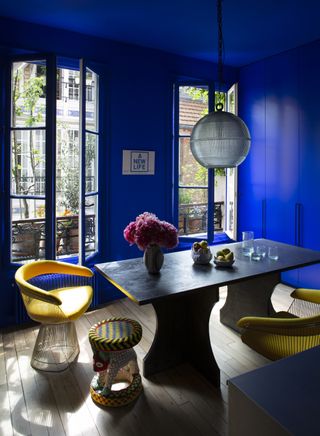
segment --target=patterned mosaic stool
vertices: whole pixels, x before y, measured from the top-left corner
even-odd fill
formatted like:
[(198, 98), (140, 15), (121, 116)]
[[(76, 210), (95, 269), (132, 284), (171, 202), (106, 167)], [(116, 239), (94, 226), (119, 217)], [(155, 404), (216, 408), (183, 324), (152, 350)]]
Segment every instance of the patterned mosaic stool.
[[(142, 336), (142, 326), (136, 321), (125, 318), (111, 318), (100, 322), (92, 326), (89, 331), (89, 340), (93, 353), (93, 369), (97, 372), (92, 381), (90, 387), (91, 398), (97, 403), (104, 406), (116, 407), (125, 405), (135, 400), (142, 390), (142, 384), (138, 366), (136, 352), (132, 349), (140, 340)], [(129, 386), (120, 390), (112, 390), (112, 386), (117, 383), (125, 383)]]

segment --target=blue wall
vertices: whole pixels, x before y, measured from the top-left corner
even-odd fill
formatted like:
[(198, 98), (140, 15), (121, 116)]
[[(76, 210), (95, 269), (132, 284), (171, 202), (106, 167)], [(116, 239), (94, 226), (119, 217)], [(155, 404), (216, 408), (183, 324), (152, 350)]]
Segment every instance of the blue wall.
[[(320, 110), (319, 101), (320, 91), (318, 86), (320, 71), (320, 41), (265, 59), (241, 69), (239, 85), (240, 92), (239, 111), (251, 131), (252, 139), (251, 151), (247, 159), (239, 168), (239, 190), (238, 231), (253, 229), (257, 237), (261, 236), (313, 249), (320, 250), (320, 231), (317, 218), (320, 212), (320, 201), (317, 191), (320, 184)], [(294, 285), (316, 287), (320, 287), (320, 270), (318, 265), (284, 274), (283, 280)]]
[[(0, 18), (0, 54), (15, 53), (24, 50), (51, 53), (66, 57), (77, 58), (83, 57), (92, 62), (98, 63), (103, 82), (104, 90), (101, 96), (104, 108), (103, 117), (103, 135), (101, 167), (102, 216), (100, 238), (102, 256), (96, 261), (102, 261), (142, 256), (142, 252), (135, 247), (130, 247), (123, 237), (123, 228), (138, 215), (144, 211), (152, 211), (162, 219), (172, 221), (171, 199), (172, 191), (172, 86), (174, 81), (180, 78), (193, 78), (212, 82), (215, 78), (217, 68), (214, 64), (164, 53), (160, 51), (141, 48), (133, 45), (123, 44), (70, 32)], [(122, 176), (122, 149), (155, 150), (155, 176)], [(3, 325), (12, 323), (16, 320), (13, 283), (13, 271), (9, 275), (2, 269), (5, 278), (1, 294), (4, 298), (0, 311), (0, 321)], [(99, 280), (99, 295), (98, 302), (103, 302), (118, 295), (116, 291), (102, 289), (104, 281)], [(235, 69), (225, 67), (225, 81), (231, 84), (237, 80), (239, 72)], [(5, 211), (1, 209), (2, 238), (6, 231)], [(7, 255), (2, 252), (2, 259)]]

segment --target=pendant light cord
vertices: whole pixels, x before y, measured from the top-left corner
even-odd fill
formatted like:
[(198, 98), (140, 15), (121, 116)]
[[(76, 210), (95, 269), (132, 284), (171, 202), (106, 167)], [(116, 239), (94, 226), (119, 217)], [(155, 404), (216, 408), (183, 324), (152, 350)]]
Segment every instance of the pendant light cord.
[(223, 104), (221, 101), (220, 93), (221, 93), (223, 82), (224, 82), (223, 77), (223, 54), (224, 44), (223, 40), (222, 23), (222, 0), (217, 0), (217, 14), (218, 36), (218, 87), (219, 95), (218, 102), (216, 106), (217, 111), (218, 110), (222, 110), (223, 108)]

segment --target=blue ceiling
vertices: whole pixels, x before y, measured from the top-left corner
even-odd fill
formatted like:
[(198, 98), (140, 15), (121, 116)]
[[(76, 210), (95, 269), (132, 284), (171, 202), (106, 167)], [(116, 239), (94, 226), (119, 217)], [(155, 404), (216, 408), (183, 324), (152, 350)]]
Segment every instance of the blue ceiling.
[[(0, 2), (0, 16), (7, 17), (115, 40), (158, 49), (195, 58), (213, 61), (217, 60), (216, 0), (60, 0), (5, 0)], [(315, 40), (320, 38), (320, 0), (312, 0), (299, 1), (294, 0), (223, 0), (223, 29), (225, 49), (225, 65), (242, 66), (260, 59)]]

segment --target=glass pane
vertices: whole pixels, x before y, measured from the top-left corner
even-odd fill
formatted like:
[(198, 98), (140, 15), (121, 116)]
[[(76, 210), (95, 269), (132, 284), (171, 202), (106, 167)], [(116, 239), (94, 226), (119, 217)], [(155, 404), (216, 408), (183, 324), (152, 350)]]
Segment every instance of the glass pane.
[(11, 193), (15, 194), (32, 195), (45, 195), (45, 130), (27, 130), (19, 131), (14, 129), (11, 133), (11, 170), (12, 174), (11, 185)]
[[(56, 96), (57, 100), (57, 117), (65, 115), (66, 116), (72, 116), (68, 111), (79, 111), (80, 85), (80, 75), (79, 70), (75, 70), (66, 68), (57, 68), (57, 82), (56, 84), (57, 92)], [(77, 117), (79, 114), (77, 112)]]
[(65, 68), (59, 68), (57, 78), (57, 88), (59, 92), (57, 94), (57, 136), (56, 159), (56, 254), (58, 258), (78, 255), (79, 251), (79, 217), (80, 161), (79, 128), (79, 94), (80, 80), (79, 71)]
[(208, 202), (207, 189), (179, 188), (179, 235), (191, 235), (200, 234), (205, 236), (207, 231), (207, 222)]
[(234, 91), (228, 93), (228, 112), (230, 112), (234, 114), (236, 113), (235, 102), (235, 95)]
[(184, 138), (180, 137), (179, 140), (179, 184), (185, 186), (207, 186), (208, 182), (208, 170), (204, 167), (199, 164), (194, 158), (191, 152), (190, 145), (190, 138)]
[(179, 88), (179, 135), (191, 135), (192, 130), (194, 126), (197, 122), (201, 118), (208, 113), (208, 89), (205, 87), (193, 87), (183, 86)]
[(77, 125), (77, 129), (79, 130), (79, 112), (80, 104), (79, 100), (80, 92), (80, 75), (79, 70), (73, 70), (65, 68), (57, 68), (57, 96), (56, 94), (57, 125), (58, 129), (62, 125), (68, 124), (73, 126)]
[(215, 200), (214, 207), (214, 228), (215, 232), (220, 232), (225, 231), (225, 216), (226, 200), (226, 189), (227, 191), (226, 182), (227, 181), (226, 174), (226, 170), (222, 168), (216, 168), (215, 171), (214, 199)]
[(86, 257), (98, 249), (98, 230), (97, 226), (98, 208), (98, 196), (90, 196), (86, 197), (85, 206), (85, 251)]
[(12, 101), (12, 106), (11, 123), (12, 127), (44, 127), (46, 123), (46, 67), (44, 61), (36, 61), (32, 62), (14, 62), (13, 64), (11, 89)]
[[(228, 168), (226, 171), (227, 175), (226, 186), (226, 209), (225, 207), (226, 219), (225, 230), (228, 236), (236, 241), (237, 235), (237, 168)], [(235, 83), (228, 91), (227, 95), (228, 103), (228, 111), (236, 115), (237, 115), (237, 103), (238, 87)]]
[(45, 200), (21, 199), (11, 199), (12, 221), (12, 226), (11, 231), (12, 235), (11, 256), (11, 261), (16, 262), (20, 261), (45, 258)]
[(79, 208), (79, 188), (80, 166), (79, 133), (78, 129), (74, 130), (67, 124), (60, 127), (57, 132), (57, 169), (56, 184), (57, 206), (57, 216), (72, 215), (78, 214)]
[(99, 82), (98, 84), (99, 76), (88, 68), (86, 70), (86, 84), (85, 88), (86, 92), (86, 127), (85, 125), (86, 130), (97, 132), (98, 130), (98, 97), (97, 99), (98, 93), (98, 88)]
[(62, 80), (62, 99), (57, 98), (57, 109), (58, 113), (57, 120), (57, 137), (56, 160), (56, 185), (57, 207), (57, 217), (61, 216), (78, 215), (79, 209), (79, 193), (80, 161), (79, 130), (79, 102), (76, 96), (78, 94), (74, 91), (79, 85), (76, 79), (79, 78), (79, 72), (67, 69), (59, 69), (60, 73), (57, 80)]
[(227, 233), (231, 238), (236, 239), (236, 224), (235, 226), (236, 220), (236, 194), (237, 168), (227, 168), (226, 195), (226, 229), (225, 229)]
[(57, 198), (56, 205), (56, 240), (57, 256), (78, 255), (79, 249), (79, 221), (78, 217), (79, 213), (79, 168), (74, 168), (70, 167), (67, 172), (64, 165), (63, 159), (60, 159), (60, 168), (56, 167), (60, 175), (56, 181), (57, 190), (56, 194)]
[(61, 215), (57, 215), (56, 238), (56, 252), (57, 258), (64, 257), (71, 255), (76, 256), (79, 252), (79, 223), (78, 214), (73, 214), (70, 212), (69, 214)]
[(223, 110), (225, 111), (227, 110), (226, 105), (226, 93), (217, 91), (215, 93), (215, 110), (217, 110), (216, 107), (217, 104), (220, 103), (223, 105)]
[(90, 133), (86, 133), (85, 156), (85, 169), (86, 185), (85, 192), (88, 193), (95, 191), (97, 191), (98, 183), (97, 177), (98, 173), (97, 165), (98, 163), (98, 136), (94, 134)]

